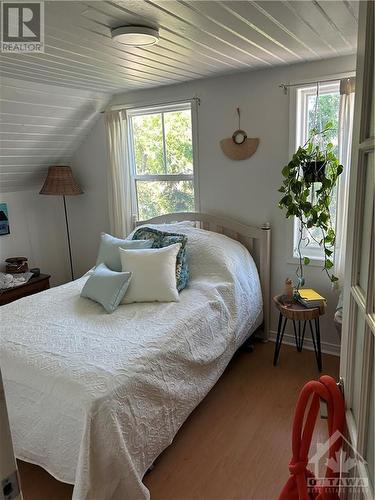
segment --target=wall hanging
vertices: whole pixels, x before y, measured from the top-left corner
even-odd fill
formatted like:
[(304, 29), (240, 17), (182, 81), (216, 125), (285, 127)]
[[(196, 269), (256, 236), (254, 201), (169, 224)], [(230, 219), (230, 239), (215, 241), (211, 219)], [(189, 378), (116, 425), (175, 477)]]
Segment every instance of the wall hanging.
[(10, 234), (10, 230), (8, 213), (7, 204), (5, 203), (0, 203), (0, 235), (6, 235)]
[(256, 151), (260, 142), (259, 138), (248, 138), (247, 134), (241, 127), (241, 114), (240, 109), (241, 108), (237, 107), (238, 121), (238, 129), (233, 132), (232, 137), (223, 139), (220, 142), (220, 146), (224, 154), (231, 159), (237, 161), (246, 159), (251, 157)]

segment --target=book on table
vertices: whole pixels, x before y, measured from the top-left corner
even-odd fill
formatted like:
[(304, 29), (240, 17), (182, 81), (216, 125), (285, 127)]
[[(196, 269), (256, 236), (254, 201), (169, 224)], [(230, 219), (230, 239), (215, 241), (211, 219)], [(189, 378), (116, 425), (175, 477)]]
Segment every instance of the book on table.
[(320, 307), (325, 305), (326, 303), (326, 299), (315, 291), (316, 290), (310, 289), (300, 289), (299, 292), (300, 297), (298, 299), (300, 303), (306, 307)]

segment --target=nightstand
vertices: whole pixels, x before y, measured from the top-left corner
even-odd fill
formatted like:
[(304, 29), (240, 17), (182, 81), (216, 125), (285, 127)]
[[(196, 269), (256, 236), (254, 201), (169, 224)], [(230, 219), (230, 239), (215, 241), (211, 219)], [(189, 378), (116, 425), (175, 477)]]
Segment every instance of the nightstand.
[[(273, 298), (276, 307), (279, 311), (279, 318), (277, 336), (275, 346), (274, 359), (273, 364), (276, 365), (278, 360), (286, 325), (288, 319), (292, 321), (296, 346), (298, 352), (302, 351), (305, 335), (307, 323), (309, 323), (309, 327), (313, 343), (315, 355), (319, 371), (322, 372), (322, 359), (321, 350), (320, 327), (319, 318), (326, 312), (324, 307), (307, 308), (302, 305), (303, 304), (295, 303), (289, 306), (284, 305), (279, 299), (281, 297), (277, 296)], [(295, 325), (297, 321), (299, 325)]]
[(28, 282), (19, 286), (7, 289), (0, 291), (0, 306), (7, 304), (26, 296), (31, 295), (50, 288), (50, 282), (49, 284), (50, 275), (46, 274), (41, 274), (36, 277), (32, 277)]

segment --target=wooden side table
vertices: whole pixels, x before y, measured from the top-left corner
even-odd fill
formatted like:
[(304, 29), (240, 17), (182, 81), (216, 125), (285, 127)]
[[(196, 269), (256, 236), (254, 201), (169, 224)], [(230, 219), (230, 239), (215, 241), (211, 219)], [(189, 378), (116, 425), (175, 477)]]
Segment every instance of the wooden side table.
[[(307, 321), (309, 326), (313, 343), (315, 355), (319, 371), (322, 372), (322, 359), (321, 350), (320, 327), (319, 319), (325, 312), (325, 307), (307, 308), (301, 304), (295, 303), (290, 306), (287, 306), (281, 303), (279, 299), (280, 296), (275, 296), (273, 300), (279, 312), (278, 328), (273, 362), (274, 366), (277, 364), (279, 356), (286, 325), (288, 319), (293, 322), (293, 326), (296, 346), (298, 353), (302, 351), (305, 336)], [(297, 330), (296, 321), (298, 321), (298, 328)], [(301, 323), (303, 323), (302, 329), (301, 327)]]
[(27, 283), (11, 288), (0, 291), (0, 306), (4, 305), (26, 296), (31, 295), (50, 288), (49, 280), (51, 275), (45, 274), (41, 274), (36, 277), (32, 277)]

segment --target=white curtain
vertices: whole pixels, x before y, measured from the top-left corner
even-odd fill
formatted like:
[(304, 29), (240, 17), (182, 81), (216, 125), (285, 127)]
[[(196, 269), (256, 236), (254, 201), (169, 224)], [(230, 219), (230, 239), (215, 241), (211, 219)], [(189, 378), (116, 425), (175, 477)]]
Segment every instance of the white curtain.
[(343, 286), (343, 282), (345, 267), (346, 233), (348, 210), (348, 191), (349, 173), (351, 161), (351, 153), (354, 109), (355, 89), (355, 77), (342, 79), (340, 83), (339, 133), (338, 136), (339, 160), (344, 168), (343, 172), (339, 178), (337, 203), (336, 212), (336, 239), (335, 262), (335, 273), (339, 280), (339, 286)]
[(108, 189), (109, 211), (111, 234), (120, 237), (124, 237), (130, 233), (132, 228), (131, 181), (127, 147), (127, 137), (126, 114), (122, 111), (111, 111), (105, 113), (105, 121), (108, 152)]

